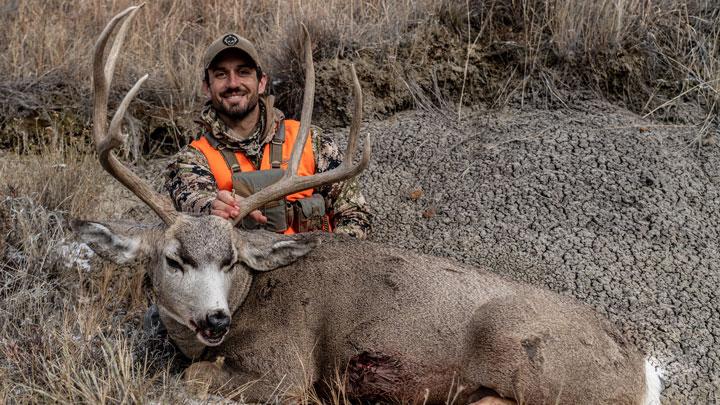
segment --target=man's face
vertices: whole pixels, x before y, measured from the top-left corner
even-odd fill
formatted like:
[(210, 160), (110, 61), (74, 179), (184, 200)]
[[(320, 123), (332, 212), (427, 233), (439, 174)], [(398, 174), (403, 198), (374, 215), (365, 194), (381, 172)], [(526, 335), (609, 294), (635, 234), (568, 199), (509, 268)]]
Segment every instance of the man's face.
[(208, 69), (208, 82), (204, 82), (204, 92), (211, 101), (213, 106), (223, 119), (233, 121), (240, 121), (257, 108), (259, 94), (264, 94), (267, 77), (263, 73), (262, 80), (258, 80), (254, 64), (244, 53), (232, 50), (228, 50), (221, 53), (216, 57)]

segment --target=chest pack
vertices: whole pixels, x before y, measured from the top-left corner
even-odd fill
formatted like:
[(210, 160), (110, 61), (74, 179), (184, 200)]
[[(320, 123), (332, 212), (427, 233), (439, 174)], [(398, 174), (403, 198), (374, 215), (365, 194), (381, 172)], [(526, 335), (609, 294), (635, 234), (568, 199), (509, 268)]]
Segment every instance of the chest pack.
[[(249, 217), (245, 217), (238, 225), (243, 229), (251, 230), (262, 229), (275, 232), (294, 233), (321, 230), (330, 231), (329, 218), (325, 215), (326, 207), (324, 198), (319, 194), (311, 194), (307, 196), (293, 194), (280, 200), (272, 201), (259, 208), (261, 212), (267, 219), (266, 223), (262, 224)], [(285, 122), (282, 122), (279, 129), (264, 151), (268, 156), (263, 156), (263, 161), (269, 157), (270, 168), (263, 170), (254, 169), (243, 171), (235, 153), (216, 140), (212, 134), (206, 132), (204, 136), (210, 145), (219, 152), (231, 173), (232, 189), (234, 193), (243, 197), (247, 197), (279, 181), (286, 171), (283, 167), (283, 147), (286, 137), (286, 131)]]

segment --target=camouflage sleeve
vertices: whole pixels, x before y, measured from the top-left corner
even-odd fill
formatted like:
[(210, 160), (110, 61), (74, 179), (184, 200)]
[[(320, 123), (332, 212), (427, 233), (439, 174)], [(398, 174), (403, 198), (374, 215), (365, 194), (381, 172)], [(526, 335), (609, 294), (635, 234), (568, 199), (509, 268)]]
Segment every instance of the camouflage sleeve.
[[(334, 232), (347, 234), (364, 240), (370, 235), (373, 217), (360, 190), (359, 182), (355, 177), (346, 181), (320, 187), (317, 192), (324, 196), (326, 201), (327, 211), (331, 218)], [(317, 174), (334, 169), (342, 163), (343, 157), (342, 153), (333, 139), (327, 136), (317, 127), (312, 127), (311, 135), (313, 144), (316, 168)]]
[(175, 206), (178, 211), (210, 214), (210, 203), (215, 199), (218, 189), (205, 157), (199, 150), (187, 145), (180, 150), (171, 160), (167, 168), (165, 185)]

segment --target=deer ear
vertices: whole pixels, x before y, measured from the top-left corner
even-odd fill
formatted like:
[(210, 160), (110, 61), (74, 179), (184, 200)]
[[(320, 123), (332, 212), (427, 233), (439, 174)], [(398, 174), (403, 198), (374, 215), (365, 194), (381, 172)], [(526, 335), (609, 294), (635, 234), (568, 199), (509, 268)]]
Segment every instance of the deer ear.
[(250, 232), (242, 232), (240, 238), (241, 239), (237, 245), (241, 260), (251, 268), (258, 271), (266, 271), (273, 270), (292, 263), (309, 252), (319, 244), (319, 240), (315, 235), (309, 234), (291, 235), (293, 236), (281, 235), (265, 231), (254, 231)]
[(157, 230), (157, 226), (149, 226), (144, 224), (83, 221), (74, 219), (70, 221), (70, 226), (73, 231), (81, 240), (89, 245), (93, 251), (102, 257), (115, 263), (120, 264), (128, 262), (147, 252), (148, 249), (144, 241), (149, 231)]

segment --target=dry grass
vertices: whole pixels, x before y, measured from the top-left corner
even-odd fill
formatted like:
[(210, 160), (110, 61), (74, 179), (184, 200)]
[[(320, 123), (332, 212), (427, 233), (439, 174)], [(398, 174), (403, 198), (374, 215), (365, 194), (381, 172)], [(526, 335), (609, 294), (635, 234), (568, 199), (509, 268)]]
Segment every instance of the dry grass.
[[(200, 59), (207, 44), (226, 31), (235, 31), (256, 41), (282, 107), (294, 114), (303, 78), (300, 60), (299, 23), (309, 26), (318, 67), (347, 60), (361, 64), (360, 74), (376, 105), (367, 106), (367, 111), (388, 113), (414, 105), (418, 92), (434, 94), (435, 105), (448, 104), (457, 110), (462, 93), (463, 103), (553, 100), (563, 103), (562, 90), (587, 88), (626, 104), (638, 112), (672, 120), (681, 119), (685, 114), (668, 114), (669, 109), (691, 100), (707, 114), (720, 112), (719, 24), (720, 5), (710, 0), (677, 2), (668, 0), (607, 0), (591, 2), (564, 0), (352, 0), (317, 2), (275, 1), (233, 2), (150, 1), (137, 18), (116, 72), (114, 101), (143, 73), (151, 73), (130, 115), (131, 130), (140, 138), (158, 127), (176, 144), (201, 100)], [(116, 0), (108, 2), (76, 1), (10, 0), (0, 6), (0, 95), (0, 124), (11, 131), (11, 118), (40, 118), (45, 126), (56, 112), (81, 127), (87, 126), (89, 111), (89, 65), (92, 45), (104, 24), (119, 11), (134, 3), (130, 0)], [(316, 116), (340, 124), (331, 108), (320, 108)], [(137, 144), (131, 154), (137, 155), (152, 148)], [(328, 92), (332, 102), (343, 104), (341, 95)], [(16, 145), (17, 135), (0, 143)]]
[[(311, 30), (318, 69), (334, 74), (350, 60), (358, 64), (371, 112), (388, 113), (411, 106), (450, 109), (462, 116), (459, 104), (525, 102), (567, 105), (566, 90), (591, 89), (648, 116), (674, 121), (690, 120), (704, 137), (720, 124), (720, 6), (716, 1), (612, 0), (585, 2), (566, 0), (419, 0), (275, 1), (237, 2), (150, 1), (136, 19), (116, 72), (112, 104), (144, 73), (151, 74), (128, 117), (126, 130), (134, 134), (123, 151), (124, 159), (137, 160), (159, 148), (144, 139), (166, 137), (171, 150), (176, 148), (200, 98), (200, 59), (206, 45), (222, 33), (233, 30), (256, 41), (273, 80), (274, 90), (287, 110), (293, 111), (302, 79), (297, 25), (302, 22)], [(149, 300), (142, 267), (105, 265), (95, 258), (88, 259), (93, 271), (62, 255), (72, 245), (66, 221), (71, 217), (110, 218), (103, 185), (107, 180), (90, 150), (88, 137), (90, 106), (89, 56), (96, 37), (111, 16), (134, 3), (129, 0), (97, 1), (8, 0), (0, 4), (0, 134), (0, 234), (0, 403), (63, 403), (188, 402), (187, 393), (178, 378), (182, 365), (170, 346), (145, 339), (137, 332)], [(334, 403), (346, 403), (340, 375), (329, 384)], [(332, 106), (343, 100), (326, 86), (317, 97)], [(311, 390), (295, 394), (302, 403), (318, 402)], [(338, 114), (338, 109), (320, 108), (318, 114)], [(697, 115), (687, 114), (687, 106), (696, 107)]]
[[(311, 31), (318, 59), (352, 56), (366, 48), (377, 49), (389, 55), (396, 54), (406, 34), (415, 32), (414, 25), (433, 23), (434, 10), (440, 9), (447, 0), (397, 1), (378, 0), (366, 1), (293, 2), (289, 1), (228, 2), (211, 0), (200, 3), (182, 0), (149, 2), (134, 24), (135, 35), (129, 36), (115, 76), (115, 83), (119, 89), (127, 89), (136, 78), (147, 72), (152, 73), (132, 112), (173, 124), (176, 115), (197, 106), (201, 90), (200, 60), (207, 44), (225, 32), (232, 31), (248, 37), (256, 43), (279, 93), (289, 92), (302, 77), (299, 73), (298, 24), (305, 23)], [(89, 71), (92, 46), (102, 27), (116, 13), (135, 3), (129, 0), (98, 2), (15, 0), (0, 6), (0, 72), (6, 80), (0, 87), (7, 93), (0, 116), (6, 120), (12, 116), (28, 117), (28, 109), (47, 120), (54, 109), (66, 106), (80, 107), (76, 119), (83, 122), (88, 115)]]
[(493, 47), (498, 57), (512, 69), (503, 88), (495, 94), (502, 103), (514, 97), (521, 100), (554, 99), (564, 105), (560, 89), (592, 89), (641, 113), (672, 121), (683, 120), (682, 114), (669, 114), (667, 101), (681, 95), (672, 101), (678, 105), (689, 101), (700, 107), (706, 118), (717, 114), (720, 91), (717, 72), (720, 65), (720, 25), (711, 23), (720, 19), (720, 5), (710, 1), (694, 1), (684, 2), (649, 0), (624, 0), (585, 2), (565, 0), (520, 0), (509, 2), (504, 1), (484, 2), (479, 8), (481, 36), (493, 38), (479, 43)]

